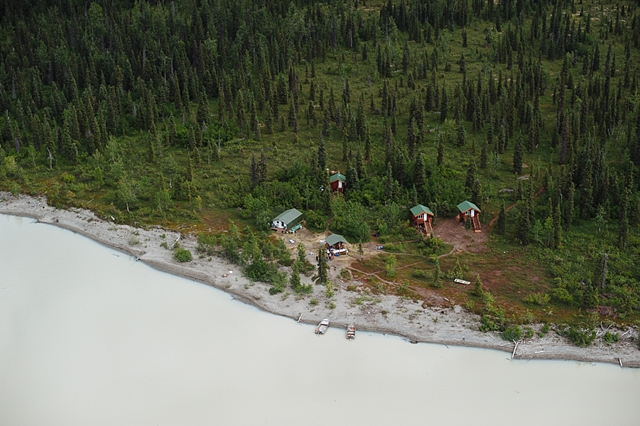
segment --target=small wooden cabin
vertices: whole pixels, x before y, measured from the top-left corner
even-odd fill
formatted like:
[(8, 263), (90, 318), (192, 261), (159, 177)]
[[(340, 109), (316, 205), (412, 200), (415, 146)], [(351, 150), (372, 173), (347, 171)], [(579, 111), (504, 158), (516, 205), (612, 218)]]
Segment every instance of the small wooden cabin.
[(325, 238), (325, 246), (329, 254), (333, 255), (340, 254), (345, 254), (349, 252), (346, 247), (347, 241), (343, 236), (336, 234), (332, 234)]
[(475, 204), (465, 200), (465, 201), (457, 205), (459, 212), (457, 219), (458, 221), (464, 224), (469, 216), (470, 219), (475, 232), (481, 232), (481, 227), (479, 217), (481, 211)]
[(329, 183), (330, 181), (331, 191), (333, 192), (338, 191), (336, 192), (344, 193), (346, 186), (346, 178), (343, 174), (339, 173), (334, 173), (334, 174), (330, 176)]
[(301, 227), (301, 224), (303, 217), (302, 213), (296, 209), (290, 209), (285, 211), (272, 220), (271, 225), (271, 229), (285, 233), (286, 231), (294, 232)]
[(433, 223), (434, 213), (427, 207), (423, 205), (419, 204), (410, 209), (410, 216), (411, 224), (421, 231), (423, 233), (428, 235), (432, 233), (433, 229), (432, 227)]

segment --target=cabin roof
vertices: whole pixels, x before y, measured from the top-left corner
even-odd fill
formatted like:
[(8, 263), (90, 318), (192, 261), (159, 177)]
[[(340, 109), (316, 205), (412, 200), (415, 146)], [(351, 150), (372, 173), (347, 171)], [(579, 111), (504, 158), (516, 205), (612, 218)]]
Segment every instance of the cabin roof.
[(473, 203), (469, 201), (466, 200), (461, 203), (457, 205), (458, 208), (460, 212), (464, 212), (463, 213), (472, 209), (476, 211), (481, 212), (481, 210)]
[(302, 213), (296, 209), (294, 207), (293, 209), (289, 209), (285, 211), (272, 220), (274, 221), (279, 220), (283, 222), (288, 225), (298, 220), (302, 217)]
[(346, 182), (346, 178), (343, 174), (339, 173), (334, 173), (336, 174), (331, 175), (329, 180), (331, 184), (332, 183), (338, 180), (344, 182)]
[(325, 242), (331, 246), (332, 246), (340, 242), (345, 243), (347, 243), (346, 239), (342, 236), (337, 234), (332, 234), (325, 238)]
[(429, 215), (433, 216), (434, 214), (429, 208), (421, 204), (418, 204), (410, 209), (411, 212), (413, 216), (417, 216), (423, 213), (427, 213)]

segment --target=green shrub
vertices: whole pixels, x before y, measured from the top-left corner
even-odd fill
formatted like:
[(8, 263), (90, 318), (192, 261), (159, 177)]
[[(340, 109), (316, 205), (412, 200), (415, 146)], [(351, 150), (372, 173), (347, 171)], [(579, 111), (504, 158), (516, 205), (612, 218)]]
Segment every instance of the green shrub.
[(504, 340), (511, 341), (517, 341), (521, 339), (523, 334), (523, 333), (522, 329), (518, 326), (511, 326), (502, 332), (501, 336)]
[(550, 301), (550, 297), (548, 294), (544, 293), (534, 293), (527, 295), (524, 299), (525, 303), (531, 304), (533, 305), (544, 306), (548, 305), (549, 301)]
[(573, 302), (573, 298), (571, 294), (564, 288), (559, 287), (559, 288), (550, 289), (549, 294), (552, 300), (558, 304), (569, 305)]
[(550, 328), (549, 324), (546, 324), (546, 323), (542, 325), (538, 334), (539, 337), (543, 337), (549, 332)]
[(482, 294), (482, 299), (485, 304), (492, 304), (495, 300), (491, 293), (488, 291), (484, 291)]
[(219, 243), (219, 239), (217, 235), (215, 235), (200, 233), (197, 238), (198, 244), (196, 250), (201, 253), (205, 253), (208, 255), (213, 255), (215, 246)]
[(494, 307), (492, 304), (488, 304), (485, 308), (485, 313), (481, 316), (481, 322), (480, 331), (486, 332), (489, 331), (504, 331), (506, 326), (506, 321), (504, 311), (501, 307), (497, 306)]
[(596, 337), (596, 333), (593, 327), (591, 326), (585, 328), (572, 325), (570, 326), (566, 326), (558, 330), (558, 334), (562, 336), (567, 338), (576, 345), (580, 347), (585, 347), (590, 345)]
[(338, 276), (338, 277), (344, 281), (347, 281), (351, 279), (351, 275), (348, 269), (343, 268), (340, 272)]
[(311, 294), (313, 290), (313, 286), (310, 284), (300, 284), (297, 288), (296, 286), (295, 292), (298, 294)]
[(392, 253), (387, 259), (385, 263), (385, 268), (387, 277), (391, 277), (389, 278), (395, 277), (396, 273), (397, 262), (396, 258)]
[(174, 251), (174, 258), (178, 261), (182, 263), (183, 262), (188, 262), (192, 260), (192, 255), (190, 251), (186, 249), (180, 248), (176, 248)]
[(258, 258), (251, 263), (245, 270), (245, 275), (249, 278), (255, 281), (259, 281), (269, 283), (271, 283), (273, 278), (277, 272), (277, 266), (271, 263), (266, 262), (263, 258)]
[(413, 270), (411, 274), (412, 277), (418, 279), (423, 280), (427, 279), (428, 275), (422, 270)]
[(608, 344), (614, 343), (619, 341), (619, 335), (616, 333), (612, 333), (608, 331), (607, 331), (603, 337), (604, 342)]
[(324, 218), (320, 214), (313, 210), (307, 210), (304, 215), (307, 228), (315, 232), (324, 231), (326, 227), (326, 222)]
[(384, 251), (389, 252), (403, 253), (405, 252), (405, 248), (403, 244), (401, 243), (396, 244), (390, 243), (389, 243), (384, 246)]

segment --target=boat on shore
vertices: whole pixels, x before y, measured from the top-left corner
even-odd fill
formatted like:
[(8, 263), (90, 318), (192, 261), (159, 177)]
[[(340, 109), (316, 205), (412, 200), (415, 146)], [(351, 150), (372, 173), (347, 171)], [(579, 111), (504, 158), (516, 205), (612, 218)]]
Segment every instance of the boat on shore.
[(355, 325), (352, 323), (348, 325), (346, 333), (346, 338), (349, 340), (355, 339), (355, 332), (356, 334)]
[(328, 328), (329, 324), (329, 320), (325, 318), (320, 322), (318, 326), (315, 330), (315, 333), (321, 335), (325, 333)]

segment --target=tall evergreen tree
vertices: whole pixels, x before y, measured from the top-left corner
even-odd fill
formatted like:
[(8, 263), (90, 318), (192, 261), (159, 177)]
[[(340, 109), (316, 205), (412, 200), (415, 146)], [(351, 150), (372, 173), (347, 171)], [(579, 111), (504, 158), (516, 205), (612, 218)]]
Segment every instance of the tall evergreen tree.
[(315, 278), (315, 283), (321, 285), (325, 285), (328, 281), (328, 268), (326, 254), (323, 247), (319, 251), (317, 271)]
[(513, 170), (515, 174), (519, 175), (522, 173), (523, 161), (523, 153), (524, 149), (523, 144), (523, 137), (521, 132), (518, 138), (517, 137), (516, 143), (514, 147), (513, 166)]
[(506, 213), (504, 203), (502, 203), (500, 211), (498, 217), (496, 226), (497, 230), (498, 235), (504, 235), (506, 228)]

